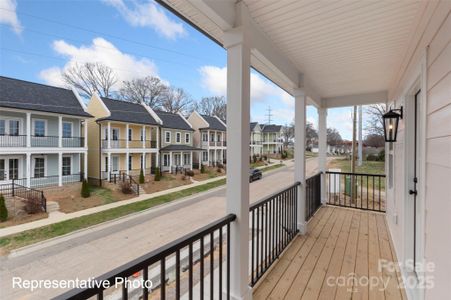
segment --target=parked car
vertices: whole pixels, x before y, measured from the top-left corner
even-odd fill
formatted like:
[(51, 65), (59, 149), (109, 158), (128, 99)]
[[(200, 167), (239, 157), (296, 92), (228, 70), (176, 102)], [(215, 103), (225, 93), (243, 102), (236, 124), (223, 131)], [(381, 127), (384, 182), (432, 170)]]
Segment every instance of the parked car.
[(249, 176), (249, 182), (254, 182), (252, 181), (260, 179), (262, 178), (262, 174), (261, 170), (257, 169), (250, 169)]

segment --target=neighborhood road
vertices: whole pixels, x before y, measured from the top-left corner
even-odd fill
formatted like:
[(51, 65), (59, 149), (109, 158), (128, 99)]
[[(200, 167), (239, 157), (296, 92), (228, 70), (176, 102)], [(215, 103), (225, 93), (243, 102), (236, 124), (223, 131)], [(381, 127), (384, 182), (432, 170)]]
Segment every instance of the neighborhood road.
[[(48, 245), (44, 243), (35, 249), (21, 255), (5, 257), (0, 257), (0, 299), (46, 299), (62, 293), (64, 289), (48, 289), (40, 288), (32, 292), (28, 289), (18, 288), (18, 282), (13, 289), (13, 277), (19, 278), (23, 280), (68, 279), (85, 279), (98, 276), (129, 261), (163, 245), (211, 222), (225, 215), (226, 211), (225, 187), (196, 196), (198, 201), (190, 205), (150, 218), (146, 213), (138, 214), (124, 222), (104, 226), (103, 230), (91, 231), (66, 238), (61, 243)], [(264, 176), (262, 180), (254, 182), (250, 185), (250, 201), (254, 202), (289, 185), (293, 182), (293, 165), (289, 163), (288, 167), (273, 172)], [(307, 159), (306, 164), (307, 176), (312, 175), (318, 171), (317, 164), (317, 159)]]

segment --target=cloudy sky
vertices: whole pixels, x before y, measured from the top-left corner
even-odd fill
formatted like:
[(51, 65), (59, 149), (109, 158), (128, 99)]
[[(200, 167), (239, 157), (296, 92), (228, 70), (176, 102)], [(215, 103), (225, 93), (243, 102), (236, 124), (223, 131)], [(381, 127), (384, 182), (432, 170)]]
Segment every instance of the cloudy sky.
[[(78, 63), (98, 61), (112, 67), (120, 81), (149, 75), (158, 76), (171, 85), (184, 88), (196, 101), (204, 96), (225, 95), (226, 89), (226, 51), (159, 5), (151, 1), (132, 1), (114, 0), (92, 1), (28, 1), (0, 0), (0, 75), (53, 85), (62, 85), (60, 73), (66, 68)], [(294, 116), (294, 101), (292, 97), (256, 72), (251, 73), (251, 98), (252, 102), (251, 119), (263, 123), (267, 121), (267, 108), (271, 107), (273, 123), (284, 124), (290, 123)], [(344, 138), (351, 139), (351, 108), (328, 110), (328, 126), (337, 128)], [(308, 107), (307, 120), (317, 124), (317, 111), (312, 107)]]

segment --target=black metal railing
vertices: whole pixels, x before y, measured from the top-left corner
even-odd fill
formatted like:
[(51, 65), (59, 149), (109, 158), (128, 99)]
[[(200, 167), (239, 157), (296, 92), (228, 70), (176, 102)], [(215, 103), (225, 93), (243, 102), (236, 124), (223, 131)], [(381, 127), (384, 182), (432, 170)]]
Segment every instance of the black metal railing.
[(385, 175), (381, 174), (368, 174), (341, 172), (337, 172), (327, 171), (326, 176), (327, 203), (331, 205), (383, 212), (387, 211), (386, 210)]
[(3, 135), (0, 135), (0, 147), (26, 147), (27, 143), (27, 136), (25, 135), (12, 135), (7, 134)]
[(112, 173), (110, 172), (108, 177), (110, 183), (114, 183), (115, 184), (123, 182), (128, 182), (133, 192), (139, 196), (140, 192), (140, 186), (138, 182), (134, 179), (132, 175), (126, 173), (126, 171), (120, 171), (117, 173)]
[(305, 194), (306, 192), (306, 220), (308, 221), (321, 206), (322, 205), (321, 200), (321, 178), (322, 174), (319, 173), (315, 175), (306, 179)]
[[(30, 180), (30, 187), (42, 187), (57, 186), (59, 183), (59, 175), (48, 175), (50, 176), (35, 177), (31, 177)], [(80, 172), (81, 173), (77, 173), (68, 175), (63, 175), (62, 178), (62, 184), (66, 184), (70, 183), (79, 182), (83, 181), (84, 177), (84, 173)], [(27, 186), (27, 178), (21, 178), (17, 179), (14, 179), (13, 182), (23, 186)]]
[(300, 183), (298, 182), (289, 187), (250, 206), (251, 242), (251, 255), (250, 259), (251, 267), (251, 286), (255, 285), (294, 238), (298, 232), (297, 225), (297, 196)]
[[(179, 299), (186, 294), (189, 299), (198, 298), (203, 299), (208, 296), (212, 299), (230, 299), (230, 225), (236, 218), (232, 213), (208, 225), (117, 268), (96, 278), (91, 286), (84, 288), (73, 289), (53, 299), (87, 299), (94, 296), (100, 299), (113, 294), (119, 299), (140, 298), (144, 300), (157, 298), (161, 299), (172, 298)], [(142, 283), (137, 287), (122, 282), (138, 281)]]
[(15, 181), (10, 183), (0, 185), (0, 194), (6, 197), (10, 196), (11, 197), (16, 197), (21, 198), (27, 201), (37, 201), (39, 204), (43, 212), (47, 212), (46, 199), (43, 191), (31, 188), (18, 184)]

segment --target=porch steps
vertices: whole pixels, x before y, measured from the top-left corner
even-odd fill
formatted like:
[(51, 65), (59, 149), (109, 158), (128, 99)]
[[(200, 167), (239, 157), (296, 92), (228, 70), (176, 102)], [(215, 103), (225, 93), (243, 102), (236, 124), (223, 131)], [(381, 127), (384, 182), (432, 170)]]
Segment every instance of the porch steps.
[(47, 213), (56, 212), (54, 211), (59, 211), (60, 208), (58, 202), (52, 201), (47, 201)]

